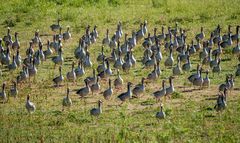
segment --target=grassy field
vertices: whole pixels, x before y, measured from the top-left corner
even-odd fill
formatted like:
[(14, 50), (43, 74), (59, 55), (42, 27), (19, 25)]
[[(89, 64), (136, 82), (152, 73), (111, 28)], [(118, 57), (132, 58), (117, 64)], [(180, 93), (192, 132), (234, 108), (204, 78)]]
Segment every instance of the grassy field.
[[(217, 100), (210, 100), (216, 97), (218, 90), (218, 85), (224, 82), (226, 74), (234, 73), (238, 63), (237, 59), (231, 56), (230, 48), (224, 51), (221, 74), (213, 76), (210, 72), (211, 86), (203, 90), (192, 90), (194, 87), (187, 86), (183, 87), (187, 82), (187, 77), (194, 72), (199, 61), (198, 54), (192, 58), (193, 70), (174, 79), (174, 84), (176, 92), (171, 99), (167, 99), (164, 103), (164, 110), (167, 115), (165, 119), (158, 122), (155, 117), (156, 112), (160, 110), (151, 94), (161, 87), (161, 82), (172, 74), (172, 70), (164, 68), (163, 61), (160, 65), (163, 71), (157, 82), (147, 84), (144, 96), (139, 99), (132, 99), (120, 107), (116, 106), (120, 103), (116, 98), (120, 93), (126, 90), (126, 86), (120, 91), (115, 91), (111, 100), (106, 102), (101, 95), (91, 95), (86, 100), (86, 105), (74, 92), (84, 86), (83, 79), (93, 74), (91, 69), (86, 70), (86, 75), (78, 79), (77, 85), (65, 82), (63, 87), (54, 89), (52, 79), (58, 74), (50, 58), (38, 67), (38, 74), (31, 87), (26, 84), (19, 88), (19, 98), (9, 98), (8, 104), (0, 104), (0, 142), (115, 142), (227, 142), (240, 142), (240, 111), (240, 100), (239, 96), (240, 78), (235, 78), (235, 88), (229, 96), (227, 109), (221, 113), (217, 113), (213, 108)], [(112, 36), (115, 31), (118, 20), (122, 21), (124, 33), (131, 34), (132, 30), (139, 30), (139, 24), (145, 20), (148, 20), (148, 30), (152, 33), (155, 26), (160, 32), (161, 26), (174, 26), (177, 21), (179, 26), (187, 30), (187, 42), (190, 43), (196, 33), (200, 33), (200, 27), (203, 26), (206, 37), (210, 38), (209, 34), (219, 23), (226, 34), (228, 24), (235, 26), (240, 24), (239, 0), (144, 0), (71, 0), (16, 0), (6, 1), (0, 0), (0, 37), (4, 36), (7, 31), (6, 27), (11, 27), (12, 33), (18, 31), (21, 47), (20, 51), (23, 59), (29, 41), (34, 35), (34, 30), (39, 29), (41, 34), (53, 34), (49, 28), (51, 24), (55, 23), (57, 18), (61, 18), (64, 32), (68, 24), (71, 28), (72, 40), (63, 43), (64, 55), (63, 75), (70, 71), (72, 61), (77, 61), (74, 57), (74, 51), (78, 44), (78, 40), (85, 32), (86, 25), (98, 25), (99, 38), (95, 44), (90, 47), (91, 58), (95, 68), (98, 66), (96, 58), (101, 49), (101, 43), (108, 27)], [(121, 73), (125, 83), (130, 82), (138, 84), (143, 76), (145, 77), (152, 69), (141, 69), (143, 65), (139, 61), (135, 68), (131, 69), (129, 74)], [(0, 78), (0, 84), (7, 81), (7, 91), (20, 70), (10, 74), (6, 68), (2, 68), (3, 74)], [(73, 101), (73, 106), (68, 110), (62, 112), (62, 98), (66, 95), (67, 83), (71, 90), (70, 95)], [(90, 117), (89, 110), (94, 107), (99, 99), (103, 100), (103, 113), (98, 119)], [(31, 100), (37, 107), (35, 114), (29, 115), (25, 108), (26, 96), (31, 93)], [(133, 53), (137, 60), (141, 60), (143, 49), (139, 43)], [(101, 81), (101, 91), (107, 88), (107, 83)], [(42, 39), (44, 43), (53, 37), (43, 36)], [(104, 53), (110, 56), (110, 49), (106, 48)], [(168, 53), (162, 50), (165, 61)], [(116, 71), (110, 79), (115, 79), (116, 75)], [(235, 33), (235, 28), (231, 30)], [(176, 52), (174, 55), (176, 60)]]

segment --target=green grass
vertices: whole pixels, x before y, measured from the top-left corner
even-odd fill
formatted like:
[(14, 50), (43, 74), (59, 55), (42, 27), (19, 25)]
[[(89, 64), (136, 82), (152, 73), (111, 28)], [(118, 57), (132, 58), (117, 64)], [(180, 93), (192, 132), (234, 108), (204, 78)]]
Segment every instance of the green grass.
[[(218, 115), (213, 108), (216, 101), (206, 99), (216, 97), (218, 85), (225, 81), (225, 74), (234, 73), (237, 63), (237, 59), (232, 58), (229, 60), (225, 60), (221, 64), (223, 70), (219, 76), (210, 74), (211, 82), (211, 87), (200, 91), (184, 92), (182, 91), (193, 89), (193, 87), (182, 87), (187, 81), (186, 79), (193, 71), (184, 74), (174, 79), (174, 83), (176, 91), (172, 98), (164, 100), (164, 109), (166, 113), (166, 119), (158, 122), (155, 118), (156, 111), (159, 111), (159, 106), (150, 94), (160, 88), (162, 79), (168, 78), (171, 75), (172, 69), (165, 69), (162, 61), (160, 65), (164, 72), (156, 83), (151, 83), (147, 84), (145, 95), (139, 99), (133, 99), (127, 102), (121, 107), (114, 106), (120, 103), (115, 97), (122, 91), (115, 91), (111, 101), (105, 101), (101, 95), (88, 96), (87, 105), (75, 95), (75, 90), (85, 85), (83, 79), (93, 73), (89, 68), (86, 75), (77, 81), (77, 86), (68, 83), (71, 90), (70, 95), (73, 101), (73, 106), (68, 110), (61, 112), (62, 106), (62, 99), (66, 94), (66, 81), (64, 87), (58, 88), (53, 88), (52, 80), (58, 73), (57, 69), (53, 70), (53, 64), (50, 59), (38, 67), (38, 75), (30, 89), (26, 83), (20, 88), (19, 97), (16, 99), (10, 98), (8, 103), (4, 104), (0, 104), (0, 142), (38, 142), (42, 141), (47, 142), (228, 142), (239, 142), (240, 117), (240, 104), (239, 91), (234, 89), (228, 99), (228, 106), (226, 110)], [(67, 25), (71, 26), (71, 30), (73, 37), (71, 41), (63, 43), (64, 47), (64, 59), (71, 58), (64, 63), (63, 70), (64, 75), (70, 70), (73, 54), (74, 50), (77, 46), (79, 37), (83, 35), (88, 24), (92, 26), (98, 25), (98, 30), (100, 37), (96, 43), (90, 47), (91, 57), (95, 67), (97, 67), (96, 57), (101, 49), (101, 42), (105, 34), (107, 28), (109, 28), (111, 36), (116, 29), (116, 25), (119, 20), (123, 22), (123, 30), (130, 35), (132, 30), (138, 29), (141, 22), (146, 19), (148, 22), (148, 30), (152, 33), (155, 26), (160, 31), (162, 25), (166, 26), (174, 26), (177, 21), (182, 28), (187, 30), (187, 41), (190, 42), (196, 33), (200, 32), (200, 26), (204, 27), (205, 34), (210, 38), (209, 34), (219, 23), (223, 28), (223, 32), (226, 32), (228, 24), (235, 26), (239, 24), (240, 19), (239, 0), (206, 0), (202, 1), (192, 0), (112, 0), (74, 0), (70, 1), (64, 0), (53, 0), (49, 1), (45, 0), (16, 0), (6, 1), (0, 0), (0, 13), (1, 17), (0, 22), (0, 38), (6, 34), (6, 27), (11, 27), (12, 33), (18, 31), (21, 44), (20, 50), (22, 57), (25, 57), (25, 51), (28, 46), (28, 42), (34, 35), (34, 30), (39, 29), (41, 34), (52, 34), (49, 27), (51, 24), (55, 23), (57, 18), (61, 18), (64, 31)], [(146, 69), (140, 70), (143, 66), (138, 62), (135, 69), (132, 69), (129, 74), (121, 73), (126, 85), (128, 80), (136, 84), (140, 81), (142, 76), (146, 76), (151, 70)], [(103, 99), (103, 113), (98, 119), (92, 118), (89, 114), (89, 110), (95, 106), (98, 99)], [(31, 99), (36, 105), (37, 110), (34, 114), (28, 115), (25, 108), (26, 95), (31, 93)], [(0, 79), (0, 83), (7, 80), (7, 90), (9, 90), (9, 86), (20, 70), (14, 72), (12, 77), (3, 67), (3, 75)], [(135, 57), (140, 60), (142, 56), (143, 50), (140, 44), (134, 50)], [(197, 54), (193, 58), (193, 69), (196, 69), (196, 64), (199, 62)], [(236, 87), (240, 87), (240, 80), (236, 77), (235, 82)], [(44, 43), (53, 37), (41, 37)], [(102, 90), (107, 87), (107, 83), (101, 82)], [(226, 50), (227, 57), (231, 57), (231, 50)], [(105, 54), (109, 55), (110, 49), (105, 49)], [(166, 58), (167, 52), (163, 52), (164, 59)], [(113, 80), (116, 77), (114, 72)], [(236, 29), (231, 29), (234, 33)]]

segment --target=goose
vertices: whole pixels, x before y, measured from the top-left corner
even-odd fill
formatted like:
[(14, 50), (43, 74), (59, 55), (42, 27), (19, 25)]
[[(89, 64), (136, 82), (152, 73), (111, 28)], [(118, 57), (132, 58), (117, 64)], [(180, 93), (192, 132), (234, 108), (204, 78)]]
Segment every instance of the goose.
[(194, 73), (188, 77), (189, 82), (193, 83), (193, 82), (195, 78), (199, 78), (200, 74), (200, 66), (201, 65), (197, 64), (197, 73)]
[(155, 57), (157, 62), (159, 62), (163, 59), (160, 47), (159, 43), (156, 39), (156, 48), (157, 46)]
[(34, 39), (33, 37), (32, 41), (34, 45), (38, 45), (41, 41), (41, 39), (39, 35), (39, 30), (36, 30), (35, 32)]
[(42, 46), (43, 46), (41, 42), (39, 44), (39, 50), (36, 52), (39, 54), (41, 61), (45, 61), (46, 60), (45, 55), (43, 51)]
[(128, 82), (127, 87), (127, 92), (124, 92), (117, 96), (117, 98), (121, 100), (122, 101), (120, 105), (122, 104), (128, 99), (132, 98), (132, 93), (131, 89), (132, 83), (130, 82)]
[(132, 31), (132, 37), (128, 39), (129, 43), (129, 46), (134, 48), (137, 44), (136, 37), (136, 32), (134, 31)]
[(15, 61), (18, 67), (20, 67), (22, 62), (22, 59), (19, 52), (19, 49), (18, 49), (15, 57)]
[(145, 36), (148, 31), (147, 28), (147, 22), (148, 21), (144, 20), (143, 28), (143, 32)]
[(240, 48), (239, 39), (237, 39), (237, 41), (236, 48), (235, 46), (232, 50), (232, 54), (239, 56), (240, 54)]
[(179, 58), (178, 56), (177, 61), (178, 59), (176, 67), (173, 67), (172, 71), (174, 76), (176, 76), (181, 75), (182, 71), (182, 69), (180, 63), (180, 56)]
[(117, 69), (121, 69), (123, 64), (123, 61), (121, 56), (121, 52), (118, 52), (118, 58), (115, 62), (113, 66), (113, 67)]
[(231, 91), (234, 87), (234, 83), (233, 74), (230, 74), (229, 79), (230, 87), (229, 85), (230, 94), (231, 92)]
[(235, 76), (240, 76), (240, 64), (238, 64), (237, 69), (235, 73)]
[(86, 52), (84, 48), (85, 46), (84, 40), (83, 42), (82, 38), (80, 38), (79, 41), (78, 47), (76, 48), (74, 52), (75, 58), (80, 59), (78, 60), (84, 61), (86, 58)]
[(78, 64), (78, 66), (75, 70), (76, 77), (80, 77), (84, 75), (85, 73), (84, 67), (83, 66), (82, 61), (79, 61)]
[(201, 90), (203, 82), (202, 73), (202, 69), (200, 69), (199, 74), (199, 76), (195, 78), (194, 78), (193, 82), (192, 82), (194, 86), (199, 86)]
[(56, 38), (56, 35), (53, 35), (53, 40), (54, 41), (50, 42), (50, 47), (54, 49), (56, 50), (54, 51), (57, 51), (56, 48), (57, 50), (59, 45)]
[(111, 49), (118, 47), (117, 46), (117, 42), (116, 35), (115, 33), (111, 39), (109, 46)]
[(91, 88), (92, 94), (93, 96), (93, 93), (97, 93), (100, 89), (100, 87), (101, 87), (99, 82), (100, 78), (101, 77), (97, 76), (97, 80), (96, 83), (92, 84), (90, 88)]
[(27, 99), (25, 106), (28, 112), (29, 112), (31, 115), (34, 111), (35, 113), (36, 107), (34, 103), (30, 101), (30, 94), (29, 96), (28, 94)]
[(210, 67), (213, 68), (215, 66), (217, 66), (219, 59), (219, 57), (217, 53), (214, 55), (214, 60), (213, 58), (210, 62)]
[(144, 32), (143, 28), (143, 24), (141, 22), (140, 26), (140, 30), (138, 32), (137, 30), (136, 37), (136, 42), (139, 43), (139, 42), (144, 36), (145, 35)]
[(68, 25), (67, 30), (67, 31), (63, 33), (62, 38), (63, 36), (63, 40), (67, 41), (68, 40), (71, 38), (70, 27)]
[(102, 46), (101, 53), (98, 55), (97, 60), (99, 62), (103, 61), (106, 57), (104, 54), (104, 46)]
[(37, 69), (35, 65), (36, 60), (34, 58), (32, 61), (32, 65), (30, 65), (28, 69), (29, 77), (35, 77), (35, 76), (37, 73)]
[(85, 87), (79, 89), (76, 93), (77, 94), (82, 98), (88, 95), (91, 89), (90, 90), (89, 83), (88, 84), (89, 80), (87, 79), (84, 80), (85, 84)]
[(117, 27), (117, 31), (115, 32), (116, 38), (115, 36), (117, 42), (120, 38), (121, 38), (123, 33), (121, 28), (121, 24), (118, 24)]
[(172, 48), (172, 44), (170, 48), (170, 53), (169, 57), (165, 60), (164, 65), (167, 67), (172, 67), (174, 62), (172, 51), (173, 49)]
[(179, 43), (178, 43), (176, 34), (174, 34), (174, 37), (173, 48), (176, 49), (179, 47)]
[(20, 43), (18, 39), (18, 32), (15, 32), (15, 40), (12, 44), (12, 49), (16, 50), (14, 49), (20, 49)]
[(155, 41), (157, 38), (157, 28), (155, 26), (154, 31), (154, 35), (150, 38), (152, 42), (153, 43), (157, 42)]
[(29, 47), (26, 51), (26, 55), (33, 55), (34, 53), (33, 42), (31, 40), (29, 43)]
[(221, 59), (219, 58), (217, 65), (213, 66), (212, 71), (214, 76), (214, 73), (218, 73), (218, 76), (220, 74), (221, 70), (221, 66), (220, 65)]
[(205, 35), (203, 31), (203, 27), (201, 27), (201, 33), (197, 34), (195, 37), (196, 40), (198, 40), (202, 41), (205, 37)]
[(64, 61), (64, 59), (62, 55), (62, 48), (60, 48), (59, 51), (58, 55), (52, 58), (52, 62), (54, 62), (54, 67), (56, 67), (56, 65), (62, 65)]
[(53, 52), (51, 48), (50, 47), (50, 41), (48, 39), (47, 44), (47, 50), (43, 51), (45, 57), (47, 57), (53, 54)]
[(126, 54), (129, 50), (129, 43), (127, 39), (128, 34), (125, 34), (125, 39), (123, 45), (121, 45), (121, 50), (123, 54)]
[(61, 28), (60, 23), (61, 19), (57, 19), (57, 24), (52, 24), (50, 27), (53, 32), (56, 32)]
[(93, 30), (91, 34), (93, 38), (94, 37), (96, 39), (97, 39), (99, 35), (98, 36), (97, 25), (95, 25)]
[(69, 96), (70, 89), (68, 87), (67, 90), (67, 96), (64, 97), (62, 103), (63, 107), (63, 111), (64, 111), (64, 107), (71, 107), (72, 105), (72, 101), (70, 97)]
[(113, 93), (113, 91), (111, 83), (111, 79), (109, 79), (109, 87), (103, 92), (103, 96), (105, 100), (109, 100), (111, 97)]
[(110, 44), (111, 39), (109, 37), (109, 29), (107, 29), (106, 36), (102, 41), (102, 44), (105, 46), (109, 46)]
[(58, 39), (58, 41), (55, 47), (53, 47), (55, 51), (55, 52), (59, 52), (59, 48), (60, 50), (63, 46), (62, 41), (61, 39)]
[(165, 112), (163, 111), (163, 107), (161, 103), (160, 106), (160, 111), (156, 113), (156, 118), (159, 119), (164, 119), (166, 116)]
[(125, 62), (124, 64), (123, 62), (122, 68), (124, 72), (129, 72), (129, 71), (132, 66), (131, 60), (130, 57), (130, 52), (127, 53), (127, 58)]
[(144, 39), (144, 43), (143, 41), (142, 45), (145, 49), (146, 48), (147, 48), (152, 45), (151, 37), (150, 33), (148, 33), (148, 37)]
[(116, 49), (112, 49), (111, 54), (111, 56), (107, 58), (110, 62), (116, 62), (117, 60)]
[(162, 72), (160, 66), (160, 62), (157, 62), (156, 71), (158, 78), (160, 76)]
[(219, 88), (219, 92), (224, 91), (225, 87), (227, 89), (229, 89), (231, 85), (230, 84), (229, 77), (227, 74), (226, 78), (225, 83), (220, 84), (218, 90)]
[(7, 95), (5, 90), (6, 86), (6, 85), (5, 81), (2, 85), (2, 91), (0, 93), (0, 98), (3, 102), (4, 104), (7, 100)]
[(10, 33), (11, 31), (9, 26), (7, 29), (7, 35), (3, 37), (3, 41), (5, 42), (5, 45), (12, 45), (13, 41), (12, 43), (12, 37)]
[(169, 79), (169, 87), (166, 87), (166, 96), (169, 96), (173, 94), (175, 90), (173, 83), (173, 77), (170, 76)]
[[(110, 65), (108, 60), (106, 60), (107, 67), (104, 72), (104, 77), (103, 78), (109, 78), (112, 74), (112, 69), (111, 71)], [(101, 79), (102, 77), (100, 75)]]
[(17, 83), (16, 81), (13, 81), (13, 85), (10, 89), (10, 95), (16, 98), (18, 94)]
[(150, 55), (151, 57), (152, 55), (152, 50), (150, 48), (146, 48), (144, 52), (143, 59), (142, 58), (142, 62), (144, 65), (147, 61), (151, 61)]
[(89, 52), (86, 52), (86, 57), (83, 64), (85, 68), (89, 68), (93, 66), (91, 65), (93, 65), (91, 61), (90, 54)]
[(211, 32), (210, 37), (210, 39), (208, 41), (208, 45), (211, 49), (212, 48), (214, 44), (213, 39), (214, 35), (213, 37), (213, 32)]
[(58, 76), (53, 79), (53, 81), (58, 88), (59, 86), (64, 80), (64, 78), (62, 74), (62, 68), (63, 67), (59, 66), (59, 76)]
[(40, 54), (41, 53), (37, 52), (33, 55), (35, 56), (33, 57), (35, 61), (35, 65), (37, 66), (41, 64)]
[(162, 33), (161, 34), (157, 36), (158, 40), (162, 42), (165, 40), (166, 36), (164, 32), (164, 26), (162, 26)]
[(227, 105), (226, 101), (227, 93), (227, 88), (225, 88), (224, 91), (224, 93), (220, 93), (218, 96), (216, 106), (215, 104), (214, 108), (216, 111), (221, 111), (225, 109)]
[(86, 77), (88, 78), (84, 79), (88, 81), (88, 85), (90, 86), (94, 84), (95, 83), (97, 78), (96, 75), (95, 69), (93, 69), (93, 76), (91, 77)]
[(17, 83), (23, 83), (21, 82), (26, 81), (29, 76), (28, 69), (28, 67), (24, 66), (23, 65), (23, 69), (17, 77)]
[(105, 59), (102, 59), (102, 64), (98, 65), (97, 70), (98, 73), (100, 73), (104, 71), (105, 71), (106, 67), (106, 64)]
[(136, 60), (131, 49), (130, 49), (129, 53), (129, 57), (131, 61), (132, 65), (132, 67), (135, 67), (136, 63)]
[(154, 51), (151, 56), (150, 60), (147, 60), (144, 65), (144, 69), (145, 68), (153, 67), (156, 63), (156, 55), (155, 57), (156, 53)]
[(116, 89), (117, 89), (121, 88), (123, 84), (123, 80), (121, 76), (120, 75), (119, 69), (117, 69), (117, 77), (114, 81), (114, 85)]
[(145, 78), (143, 77), (141, 81), (141, 84), (136, 85), (133, 89), (132, 92), (135, 97), (138, 97), (144, 93), (145, 89), (145, 85), (144, 84)]
[(98, 117), (101, 113), (102, 115), (102, 105), (103, 103), (100, 99), (98, 102), (98, 108), (94, 108), (90, 110), (90, 115)]
[(172, 46), (173, 47), (172, 35), (171, 31), (167, 36), (169, 36), (166, 38), (170, 37), (168, 38), (170, 39), (168, 43), (167, 41), (164, 46), (166, 51), (168, 51), (171, 47)]
[(233, 41), (237, 41), (237, 39), (240, 39), (240, 32), (239, 34), (240, 30), (239, 32), (240, 27), (239, 24), (236, 28), (236, 34), (232, 35), (231, 37)]
[(13, 58), (11, 59), (13, 59), (11, 64), (8, 65), (8, 67), (9, 71), (13, 71), (17, 69), (17, 65), (15, 60), (15, 56), (13, 54)]
[(216, 44), (220, 43), (222, 40), (221, 32), (221, 28), (219, 26), (218, 33), (213, 39), (213, 43)]
[(153, 95), (156, 99), (157, 102), (162, 101), (160, 99), (165, 96), (166, 96), (166, 91), (165, 84), (165, 80), (163, 80), (162, 83), (162, 89), (157, 91), (153, 93)]
[(9, 47), (7, 47), (6, 52), (6, 53), (5, 55), (3, 51), (2, 50), (1, 63), (4, 65), (9, 65), (11, 61), (10, 52)]
[(194, 44), (193, 40), (192, 39), (192, 43), (189, 49), (189, 55), (194, 55), (197, 51)]
[(226, 48), (232, 45), (233, 41), (232, 43), (231, 34), (230, 32), (229, 34), (228, 34), (230, 38), (228, 40), (224, 41), (221, 42), (220, 45), (222, 48)]
[(157, 65), (154, 65), (154, 69), (155, 70), (151, 71), (152, 72), (148, 74), (147, 78), (150, 82), (151, 81), (157, 80), (157, 79), (159, 76), (157, 72)]
[(231, 32), (232, 34), (231, 29), (231, 25), (228, 25), (228, 33), (223, 35), (222, 38), (223, 41), (228, 41), (228, 39), (232, 37)]
[(0, 51), (4, 51), (4, 47), (2, 45), (2, 38), (0, 38)]
[(205, 46), (202, 51), (199, 53), (199, 57), (200, 61), (205, 58), (209, 56), (208, 53), (207, 48)]
[(186, 72), (190, 71), (190, 70), (192, 67), (190, 59), (190, 56), (187, 56), (187, 62), (186, 63), (182, 65), (182, 70), (184, 71), (188, 71)]
[(74, 64), (75, 64), (73, 61), (72, 66), (71, 72), (70, 70), (66, 75), (67, 79), (67, 80), (72, 81), (75, 83), (76, 79), (76, 74), (74, 70)]
[(208, 75), (209, 73), (208, 69), (206, 72), (206, 76), (203, 80), (203, 82), (202, 86), (205, 87), (209, 87), (210, 85), (210, 79)]

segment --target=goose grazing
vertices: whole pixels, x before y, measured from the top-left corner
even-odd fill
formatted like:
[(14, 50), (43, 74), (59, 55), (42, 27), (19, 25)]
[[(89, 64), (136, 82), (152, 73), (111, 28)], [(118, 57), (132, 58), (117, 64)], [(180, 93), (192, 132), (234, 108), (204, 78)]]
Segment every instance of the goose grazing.
[(18, 39), (18, 32), (16, 32), (15, 35), (15, 40), (12, 44), (12, 48), (13, 50), (20, 49), (20, 43)]
[(157, 80), (157, 78), (158, 78), (160, 74), (159, 72), (159, 75), (158, 75), (157, 70), (157, 65), (154, 65), (154, 69), (155, 70), (151, 71), (152, 72), (148, 74), (147, 79), (147, 80), (152, 81)]
[(111, 79), (109, 79), (109, 87), (103, 92), (103, 96), (105, 100), (109, 100), (111, 97), (113, 93), (113, 91), (111, 83)]
[(66, 76), (67, 78), (67, 80), (72, 81), (75, 83), (76, 79), (76, 74), (74, 70), (74, 63), (75, 65), (74, 61), (72, 64), (72, 68), (71, 71), (68, 72)]
[(102, 41), (102, 44), (105, 46), (109, 46), (110, 44), (111, 38), (110, 40), (109, 33), (109, 29), (107, 29), (106, 36)]
[(62, 48), (60, 48), (59, 51), (58, 55), (52, 58), (52, 62), (54, 62), (54, 67), (55, 69), (56, 65), (62, 65), (64, 61), (62, 54)]
[(164, 65), (167, 67), (172, 67), (174, 63), (173, 55), (172, 52), (173, 52), (172, 45), (170, 47), (170, 53), (169, 57), (165, 60)]
[(196, 40), (198, 40), (202, 41), (205, 37), (205, 35), (203, 31), (203, 27), (201, 27), (201, 33), (197, 34), (195, 37)]
[(120, 89), (121, 88), (123, 84), (123, 80), (121, 76), (120, 77), (120, 73), (118, 69), (117, 70), (117, 77), (114, 81), (114, 85), (116, 89)]
[(132, 92), (135, 97), (140, 97), (140, 95), (142, 95), (144, 93), (145, 89), (145, 85), (144, 84), (145, 78), (143, 77), (141, 81), (141, 84), (136, 85), (133, 89)]
[(237, 67), (237, 69), (235, 73), (235, 76), (240, 76), (240, 64), (238, 64)]
[(48, 39), (47, 44), (47, 50), (43, 51), (43, 52), (45, 56), (46, 57), (47, 57), (53, 54), (53, 52), (51, 48), (50, 47), (50, 41)]
[(13, 85), (10, 89), (10, 95), (16, 98), (18, 94), (17, 83), (16, 81), (13, 81)]
[(71, 39), (70, 27), (68, 25), (67, 27), (67, 31), (63, 33), (63, 40), (67, 41), (67, 40)]
[(162, 89), (157, 91), (153, 93), (153, 95), (156, 99), (157, 102), (161, 101), (161, 98), (165, 96), (166, 96), (166, 91), (165, 84), (165, 80), (163, 80), (162, 83)]
[(82, 98), (88, 95), (91, 89), (90, 90), (89, 84), (89, 80), (87, 79), (84, 80), (85, 84), (85, 87), (79, 89), (76, 93), (77, 94)]
[(72, 101), (70, 97), (69, 96), (70, 89), (68, 87), (67, 90), (67, 97), (66, 95), (63, 99), (63, 103), (62, 101), (63, 108), (62, 111), (64, 111), (64, 107), (71, 107), (72, 105)]
[(239, 56), (240, 54), (240, 46), (239, 39), (237, 39), (237, 41), (236, 48), (235, 46), (232, 50), (232, 54)]
[(165, 112), (163, 111), (163, 107), (161, 103), (160, 106), (160, 111), (156, 113), (156, 118), (159, 119), (164, 119), (166, 116)]
[(30, 101), (30, 94), (29, 96), (28, 94), (27, 99), (25, 106), (28, 112), (31, 114), (34, 112), (35, 112), (36, 108), (34, 103)]
[(0, 93), (0, 98), (4, 104), (7, 100), (7, 95), (5, 90), (6, 86), (6, 85), (5, 81), (2, 85), (2, 91)]
[(52, 24), (50, 27), (53, 32), (56, 32), (61, 28), (60, 23), (61, 19), (57, 19), (57, 24)]
[(100, 99), (98, 102), (98, 108), (94, 108), (90, 110), (90, 115), (98, 117), (102, 112), (102, 105), (103, 103)]
[(180, 63), (180, 58), (178, 55), (177, 61), (178, 59), (177, 63), (176, 68), (175, 66), (172, 70), (173, 74), (173, 76), (176, 76), (181, 75), (182, 71), (182, 69)]
[(170, 86), (166, 88), (166, 96), (168, 96), (172, 95), (175, 91), (175, 89), (173, 83), (173, 77), (170, 76), (169, 79), (169, 84)]
[(79, 61), (78, 64), (78, 66), (75, 70), (76, 77), (80, 77), (84, 75), (85, 73), (84, 67), (83, 66), (82, 61)]
[(96, 84), (95, 82), (92, 86), (91, 84), (91, 88), (90, 86), (92, 92), (92, 96), (93, 94), (98, 92), (99, 90), (100, 92), (100, 86), (101, 88), (99, 81), (100, 83), (99, 79), (100, 81), (100, 77), (98, 76), (97, 75), (97, 79)]
[(59, 69), (59, 73), (60, 75), (54, 78), (53, 81), (58, 88), (59, 86), (64, 80), (64, 78), (62, 74), (62, 68), (60, 65)]
[(122, 104), (128, 99), (132, 98), (132, 93), (131, 89), (132, 83), (130, 82), (128, 82), (127, 87), (127, 92), (122, 93), (116, 97), (122, 101), (122, 103), (120, 105)]
[(218, 96), (216, 106), (215, 104), (214, 108), (216, 111), (221, 111), (225, 109), (227, 105), (226, 96), (227, 98), (227, 88), (225, 88), (223, 93), (220, 93)]
[(203, 80), (203, 82), (202, 86), (205, 87), (209, 87), (210, 85), (210, 79), (208, 75), (209, 73), (208, 69), (206, 72), (206, 76)]

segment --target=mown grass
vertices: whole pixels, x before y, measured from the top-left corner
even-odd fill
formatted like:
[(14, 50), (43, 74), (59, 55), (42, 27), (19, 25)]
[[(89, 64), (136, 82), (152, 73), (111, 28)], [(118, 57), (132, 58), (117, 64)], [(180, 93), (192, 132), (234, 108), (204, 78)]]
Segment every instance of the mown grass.
[[(103, 99), (101, 95), (90, 96), (87, 100), (87, 105), (75, 95), (75, 90), (84, 86), (83, 79), (92, 73), (91, 69), (87, 69), (87, 74), (83, 77), (78, 79), (77, 86), (67, 83), (71, 90), (70, 95), (73, 101), (73, 106), (68, 110), (61, 112), (61, 102), (66, 93), (66, 81), (64, 87), (58, 88), (53, 88), (52, 78), (58, 75), (58, 71), (53, 69), (53, 65), (49, 59), (38, 67), (38, 75), (29, 89), (28, 83), (22, 86), (17, 99), (10, 98), (8, 103), (0, 105), (0, 142), (58, 142), (228, 142), (239, 142), (239, 132), (240, 127), (239, 112), (240, 108), (239, 91), (234, 89), (228, 99), (228, 107), (223, 113), (216, 113), (213, 108), (215, 101), (207, 99), (216, 97), (218, 85), (224, 81), (226, 74), (234, 73), (238, 61), (234, 58), (222, 62), (222, 74), (213, 76), (210, 72), (211, 87), (200, 91), (196, 90), (190, 91), (194, 88), (185, 85), (187, 76), (191, 74), (196, 69), (196, 65), (199, 61), (197, 55), (193, 57), (193, 69), (190, 73), (186, 73), (174, 79), (176, 91), (172, 98), (164, 100), (164, 109), (167, 115), (166, 119), (159, 122), (155, 119), (155, 115), (159, 108), (151, 94), (159, 88), (162, 80), (170, 76), (172, 71), (171, 69), (165, 69), (161, 61), (161, 66), (163, 73), (160, 78), (155, 84), (151, 83), (147, 84), (145, 95), (139, 99), (132, 99), (126, 103), (121, 107), (115, 106), (119, 104), (116, 97), (121, 91), (114, 91), (114, 97), (109, 101), (104, 101), (103, 106), (103, 113), (98, 119), (90, 117), (89, 112), (91, 108), (97, 106), (95, 102), (99, 99)], [(109, 28), (111, 36), (116, 29), (116, 23), (120, 20), (122, 21), (124, 33), (128, 33), (139, 28), (139, 23), (146, 19), (148, 22), (148, 28), (151, 33), (156, 26), (159, 32), (162, 25), (166, 26), (174, 26), (177, 21), (182, 28), (187, 29), (187, 42), (191, 41), (194, 35), (200, 31), (202, 25), (208, 38), (211, 30), (219, 23), (223, 28), (223, 32), (226, 32), (228, 23), (234, 26), (239, 24), (240, 18), (239, 5), (238, 7), (239, 0), (206, 0), (202, 1), (190, 0), (141, 0), (143, 1), (129, 0), (125, 1), (121, 0), (74, 0), (70, 1), (64, 0), (53, 0), (49, 1), (43, 0), (17, 0), (5, 1), (1, 0), (0, 13), (1, 17), (0, 22), (0, 37), (6, 34), (6, 27), (11, 27), (12, 31), (18, 31), (21, 44), (21, 55), (24, 57), (28, 42), (33, 36), (35, 30), (39, 29), (41, 34), (52, 34), (48, 26), (54, 23), (58, 17), (63, 20), (62, 24), (65, 31), (67, 25), (71, 25), (71, 30), (73, 37), (70, 42), (64, 42), (64, 58), (69, 60), (64, 63), (63, 70), (64, 75), (69, 71), (73, 60), (73, 52), (78, 43), (78, 38), (84, 34), (86, 25), (98, 25), (98, 29), (100, 36), (97, 43), (91, 46), (90, 50), (94, 66), (97, 67), (96, 57), (100, 51), (101, 47), (101, 41), (105, 34), (106, 29)], [(131, 70), (129, 74), (122, 73), (125, 82), (130, 81), (135, 84), (139, 83), (142, 76), (146, 76), (150, 71), (145, 69), (141, 71), (142, 65), (138, 62), (136, 68)], [(32, 94), (31, 100), (36, 104), (37, 109), (34, 114), (28, 115), (25, 109), (26, 94)], [(4, 68), (0, 83), (7, 81), (7, 87), (9, 90), (10, 81), (14, 79), (19, 70), (14, 72), (12, 76)], [(134, 54), (138, 61), (141, 58), (143, 50), (139, 44), (134, 50)], [(239, 88), (240, 84), (238, 77), (235, 80), (235, 86)], [(102, 90), (107, 87), (107, 83), (101, 82)], [(41, 37), (44, 42), (53, 37)], [(110, 49), (105, 49), (107, 56), (110, 52)], [(165, 51), (163, 54), (165, 59), (167, 54)], [(230, 57), (230, 53), (226, 50), (228, 57)], [(187, 90), (191, 92), (183, 92)], [(113, 80), (116, 74), (114, 73)]]

